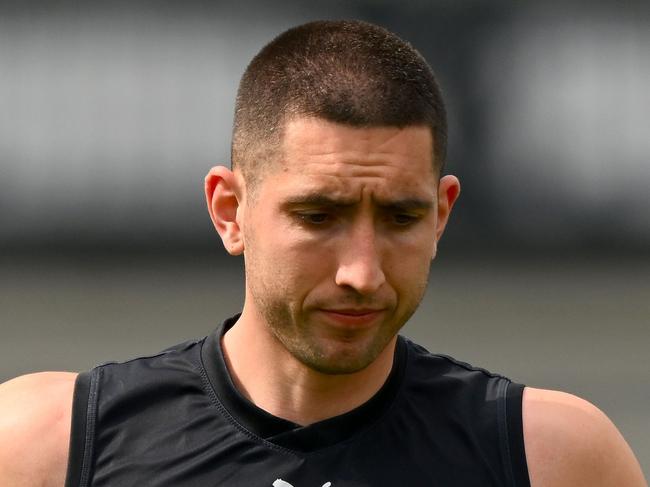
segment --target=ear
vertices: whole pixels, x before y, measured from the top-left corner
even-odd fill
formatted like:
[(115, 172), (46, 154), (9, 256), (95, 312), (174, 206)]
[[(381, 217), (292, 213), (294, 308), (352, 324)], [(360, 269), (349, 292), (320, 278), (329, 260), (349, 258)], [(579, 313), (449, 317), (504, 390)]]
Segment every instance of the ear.
[(457, 177), (450, 175), (446, 175), (440, 179), (438, 186), (437, 224), (436, 231), (436, 244), (441, 238), (449, 218), (452, 208), (460, 193), (460, 183)]
[(243, 253), (244, 249), (243, 235), (241, 230), (240, 205), (242, 201), (242, 181), (237, 175), (224, 166), (215, 166), (210, 170), (205, 179), (205, 192), (207, 205), (210, 216), (215, 228), (219, 234), (228, 253), (232, 255), (239, 255)]

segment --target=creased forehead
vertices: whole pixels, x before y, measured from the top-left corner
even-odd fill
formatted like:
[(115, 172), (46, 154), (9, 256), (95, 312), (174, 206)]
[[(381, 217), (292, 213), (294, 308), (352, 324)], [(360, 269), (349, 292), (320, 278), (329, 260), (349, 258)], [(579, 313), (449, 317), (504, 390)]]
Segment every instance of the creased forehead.
[[(420, 125), (403, 127), (386, 126), (374, 127), (358, 127), (341, 124), (317, 118), (303, 117), (288, 121), (284, 128), (279, 157), (285, 171), (319, 171), (325, 174), (353, 175), (370, 177), (383, 166), (399, 161), (399, 171), (417, 171), (423, 177), (436, 174), (433, 165), (433, 137), (428, 127)], [(306, 162), (317, 163), (310, 166)]]

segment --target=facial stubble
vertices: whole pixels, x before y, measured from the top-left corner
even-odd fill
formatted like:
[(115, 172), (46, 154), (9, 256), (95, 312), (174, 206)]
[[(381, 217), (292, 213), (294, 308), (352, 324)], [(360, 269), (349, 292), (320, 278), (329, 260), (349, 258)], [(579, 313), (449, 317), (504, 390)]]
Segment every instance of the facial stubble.
[[(385, 311), (382, 321), (370, 330), (370, 337), (352, 330), (348, 333), (333, 334), (326, 339), (318, 336), (319, 325), (314, 318), (315, 309), (311, 308), (303, 309), (303, 302), (295, 302), (288, 298), (293, 296), (291, 283), (286, 282), (286, 277), (273, 269), (283, 269), (292, 263), (275, 263), (256, 258), (256, 239), (248, 238), (246, 243), (247, 253), (245, 251), (247, 288), (257, 311), (264, 322), (265, 329), (260, 331), (267, 334), (279, 344), (295, 359), (307, 367), (322, 374), (333, 375), (350, 374), (361, 371), (373, 363), (417, 309), (424, 295), (427, 286), (429, 266), (418, 283), (412, 283), (410, 290), (401, 295), (398, 293), (392, 308)], [(371, 302), (369, 298), (361, 296), (352, 290), (346, 290), (342, 295), (342, 301), (349, 303), (354, 300), (360, 305)], [(248, 236), (252, 237), (253, 233), (247, 232)]]

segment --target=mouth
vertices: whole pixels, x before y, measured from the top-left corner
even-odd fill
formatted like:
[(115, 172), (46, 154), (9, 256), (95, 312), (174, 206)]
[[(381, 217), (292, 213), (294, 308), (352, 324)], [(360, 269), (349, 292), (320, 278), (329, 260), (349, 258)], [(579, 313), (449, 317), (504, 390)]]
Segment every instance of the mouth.
[(361, 328), (372, 326), (384, 313), (384, 309), (320, 309), (319, 311), (327, 320), (346, 327)]

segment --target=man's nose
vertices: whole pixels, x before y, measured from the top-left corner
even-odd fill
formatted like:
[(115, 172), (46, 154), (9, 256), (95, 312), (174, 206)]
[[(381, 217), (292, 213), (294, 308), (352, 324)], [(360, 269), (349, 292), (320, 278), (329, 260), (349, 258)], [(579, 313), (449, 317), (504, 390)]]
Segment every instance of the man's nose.
[(381, 257), (378, 247), (377, 236), (372, 224), (356, 227), (341, 244), (341, 248), (339, 252), (339, 262), (335, 279), (337, 285), (351, 288), (363, 295), (370, 295), (376, 292), (385, 282), (385, 277), (382, 266)]

